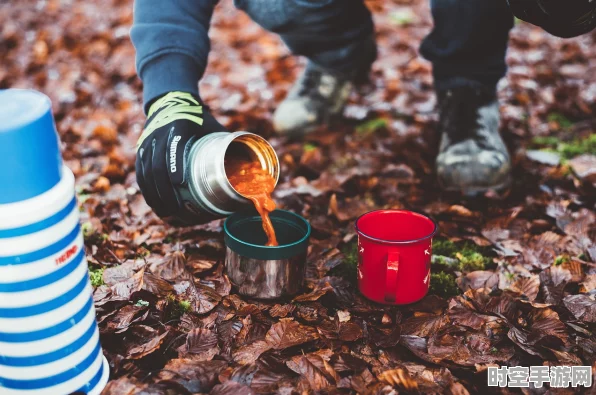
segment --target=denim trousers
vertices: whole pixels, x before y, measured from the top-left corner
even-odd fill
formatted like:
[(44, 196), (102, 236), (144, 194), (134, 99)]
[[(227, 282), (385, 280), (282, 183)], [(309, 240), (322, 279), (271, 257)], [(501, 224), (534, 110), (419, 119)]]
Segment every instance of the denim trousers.
[[(235, 0), (235, 4), (266, 30), (277, 33), (294, 54), (304, 56), (314, 63), (324, 68), (343, 73), (369, 67), (376, 54), (372, 16), (362, 0)], [(482, 86), (495, 90), (498, 82), (506, 73), (507, 69), (505, 61), (509, 32), (513, 25), (514, 19), (505, 0), (430, 0), (434, 25), (430, 34), (422, 41), (420, 53), (433, 64), (435, 88), (439, 91), (465, 85)]]

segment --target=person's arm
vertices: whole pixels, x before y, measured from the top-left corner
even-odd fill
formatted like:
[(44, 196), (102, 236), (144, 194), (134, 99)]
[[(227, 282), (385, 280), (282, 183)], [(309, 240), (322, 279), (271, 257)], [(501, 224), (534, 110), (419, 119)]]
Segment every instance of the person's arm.
[(199, 210), (179, 192), (188, 184), (188, 154), (193, 144), (204, 135), (226, 130), (210, 113), (200, 100), (198, 93), (198, 83), (205, 70), (210, 47), (208, 33), (209, 23), (217, 0), (135, 0), (134, 23), (131, 32), (131, 38), (136, 49), (136, 59), (137, 71), (144, 84), (143, 95), (144, 110), (148, 117), (143, 131), (137, 143), (136, 174), (139, 187), (149, 206), (162, 218), (192, 224), (200, 219), (194, 213)]
[(208, 32), (210, 22), (217, 0), (134, 0), (134, 20), (131, 32), (131, 39), (136, 50), (136, 63), (137, 71), (144, 85), (143, 98), (145, 112), (149, 111), (149, 106), (153, 101), (169, 92), (177, 91), (188, 92), (198, 97), (198, 82), (204, 73), (210, 48)]

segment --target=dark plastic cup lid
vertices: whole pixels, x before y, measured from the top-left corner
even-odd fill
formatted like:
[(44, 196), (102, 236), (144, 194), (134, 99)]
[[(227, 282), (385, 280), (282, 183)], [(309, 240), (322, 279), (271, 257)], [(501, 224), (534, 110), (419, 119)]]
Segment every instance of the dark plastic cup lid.
[(61, 180), (62, 166), (62, 161), (59, 148), (59, 139), (52, 114), (50, 99), (42, 93), (31, 90), (9, 89), (0, 91), (0, 204), (14, 203), (40, 195), (54, 187)]
[(255, 210), (247, 212), (239, 212), (228, 217), (224, 223), (224, 237), (227, 247), (240, 255), (250, 258), (262, 260), (273, 260), (288, 259), (307, 252), (311, 231), (311, 227), (306, 219), (292, 212), (284, 210), (276, 210), (269, 214), (280, 246), (265, 246), (267, 238), (262, 228), (262, 219)]

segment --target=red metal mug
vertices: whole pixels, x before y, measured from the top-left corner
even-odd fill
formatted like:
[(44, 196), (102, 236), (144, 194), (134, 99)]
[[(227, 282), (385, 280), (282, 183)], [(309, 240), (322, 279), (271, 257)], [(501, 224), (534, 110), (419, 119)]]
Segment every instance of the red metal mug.
[(430, 267), (432, 251), (432, 238), (437, 230), (437, 224), (431, 219), (425, 215), (405, 210), (377, 210), (362, 215), (356, 220), (355, 227), (358, 234), (358, 252), (359, 256), (358, 273), (358, 282), (360, 291), (364, 296), (373, 301), (386, 304), (406, 304), (415, 302), (423, 298), (427, 294), (430, 281)]

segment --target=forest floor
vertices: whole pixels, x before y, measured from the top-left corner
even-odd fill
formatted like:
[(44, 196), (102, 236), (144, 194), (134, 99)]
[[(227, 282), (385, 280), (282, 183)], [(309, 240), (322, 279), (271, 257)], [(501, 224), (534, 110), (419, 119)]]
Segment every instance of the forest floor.
[[(217, 6), (211, 31), (212, 51), (200, 92), (218, 119), (232, 130), (248, 130), (268, 138), (281, 160), (281, 178), (274, 197), (279, 206), (307, 217), (313, 228), (305, 292), (292, 300), (266, 303), (237, 296), (223, 270), (222, 220), (187, 228), (168, 227), (152, 213), (139, 192), (134, 173), (134, 146), (145, 121), (141, 106), (142, 86), (135, 73), (134, 51), (128, 35), (132, 20), (132, 1), (25, 1), (0, 3), (0, 87), (36, 88), (51, 97), (66, 163), (75, 174), (102, 345), (111, 367), (111, 381), (103, 394), (170, 394), (337, 393), (388, 394), (406, 392), (464, 394), (486, 392), (488, 366), (589, 365), (596, 371), (596, 34), (570, 40), (557, 39), (525, 23), (518, 23), (511, 34), (508, 77), (499, 84), (503, 132), (514, 158), (514, 184), (509, 194), (468, 199), (439, 191), (433, 169), (437, 149), (436, 114), (430, 64), (418, 55), (418, 45), (432, 25), (426, 0), (366, 1), (374, 13), (379, 49), (370, 87), (350, 97), (344, 122), (311, 135), (305, 142), (290, 142), (273, 134), (270, 116), (302, 68), (305, 60), (292, 57), (275, 35), (267, 34), (226, 0)], [(436, 220), (440, 229), (433, 246), (431, 292), (419, 303), (400, 307), (382, 306), (367, 301), (357, 292), (354, 221), (360, 214), (378, 208), (405, 208), (426, 213)], [(492, 388), (495, 393), (519, 393), (520, 389)], [(545, 393), (548, 387), (524, 392)]]

